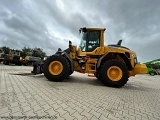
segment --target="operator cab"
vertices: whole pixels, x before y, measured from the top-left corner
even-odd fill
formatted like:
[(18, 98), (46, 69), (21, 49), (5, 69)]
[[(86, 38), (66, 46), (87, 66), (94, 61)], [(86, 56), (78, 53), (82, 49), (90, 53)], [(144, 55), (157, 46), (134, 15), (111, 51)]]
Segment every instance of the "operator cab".
[(9, 52), (13, 55), (21, 56), (20, 55), (20, 51), (16, 50), (15, 51), (14, 49)]
[(80, 46), (78, 47), (80, 47), (82, 52), (90, 52), (94, 51), (97, 47), (100, 47), (100, 37), (101, 31), (99, 30), (88, 30), (85, 28), (81, 28), (80, 31), (81, 35), (81, 39)]

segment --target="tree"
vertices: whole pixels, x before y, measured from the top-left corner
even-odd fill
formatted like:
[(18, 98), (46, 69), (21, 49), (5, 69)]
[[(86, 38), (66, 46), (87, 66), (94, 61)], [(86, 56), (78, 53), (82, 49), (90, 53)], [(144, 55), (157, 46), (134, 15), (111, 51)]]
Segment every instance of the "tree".
[[(43, 57), (47, 56), (45, 52), (44, 53), (43, 49), (35, 47), (36, 48), (24, 47), (23, 47), (21, 51), (21, 57), (25, 58), (24, 57), (30, 54), (31, 55), (36, 57), (45, 58)], [(4, 51), (5, 54), (9, 54), (10, 48), (5, 46), (4, 46), (2, 47), (1, 47)], [(29, 53), (29, 54), (28, 54), (28, 53)]]
[(31, 52), (32, 50), (32, 49), (28, 47), (23, 47), (25, 48), (22, 48), (21, 56), (24, 58), (27, 54), (27, 52)]
[(5, 46), (4, 46), (0, 48), (4, 49), (3, 50), (5, 54), (9, 54), (10, 48)]
[(39, 57), (43, 58), (47, 55), (46, 54), (43, 50), (44, 49), (38, 48), (34, 48), (33, 50), (33, 54), (35, 57)]
[(23, 58), (29, 54), (27, 53), (32, 53), (30, 55), (37, 57), (44, 58), (46, 55), (46, 53), (42, 51), (44, 50), (40, 48), (34, 48), (24, 47), (22, 50), (21, 55)]

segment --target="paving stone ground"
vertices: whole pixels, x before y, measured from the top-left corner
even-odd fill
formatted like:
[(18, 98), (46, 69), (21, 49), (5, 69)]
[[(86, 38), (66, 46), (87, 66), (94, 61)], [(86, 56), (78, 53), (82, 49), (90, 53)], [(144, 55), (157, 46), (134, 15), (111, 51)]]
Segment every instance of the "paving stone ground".
[(6, 65), (0, 64), (0, 120), (24, 120), (22, 119), (29, 120), (80, 120), (160, 120), (160, 75), (155, 76), (145, 75), (138, 75), (135, 77), (131, 77), (128, 82), (124, 87), (120, 88), (112, 88), (104, 86), (101, 82), (94, 77), (88, 77), (87, 74), (82, 74), (75, 72), (67, 79), (62, 82), (53, 82), (49, 81), (42, 75), (31, 75), (27, 74), (33, 69), (29, 66), (22, 66)]

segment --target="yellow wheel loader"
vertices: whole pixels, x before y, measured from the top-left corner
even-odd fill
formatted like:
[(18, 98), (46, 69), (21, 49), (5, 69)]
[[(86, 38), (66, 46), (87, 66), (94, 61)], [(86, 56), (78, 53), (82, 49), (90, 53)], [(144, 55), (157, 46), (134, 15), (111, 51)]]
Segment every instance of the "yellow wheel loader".
[(79, 47), (74, 46), (70, 40), (69, 43), (69, 48), (63, 51), (59, 48), (57, 52), (53, 55), (47, 58), (45, 62), (42, 64), (38, 63), (34, 65), (32, 73), (36, 74), (43, 73), (45, 77), (49, 80), (54, 81), (62, 81), (65, 79), (75, 71), (82, 73), (87, 73), (90, 75), (94, 75), (103, 83), (107, 86), (112, 87), (120, 87), (124, 86), (127, 82), (129, 77), (131, 76), (135, 76), (137, 74), (144, 74), (148, 71), (146, 65), (138, 63), (136, 53), (128, 48), (121, 45), (122, 40), (119, 40), (117, 44), (108, 45), (104, 45), (104, 36), (105, 28), (87, 28), (83, 27), (85, 28), (80, 28), (79, 32), (81, 33), (81, 41)]
[(3, 64), (7, 65), (12, 64), (18, 65), (22, 65), (22, 57), (20, 55), (20, 51), (18, 50), (10, 49), (9, 54), (6, 55), (4, 59)]
[(3, 49), (2, 49), (0, 49), (0, 64), (3, 60), (4, 62), (5, 54)]
[(30, 51), (32, 52), (27, 52), (25, 58), (23, 60), (23, 65), (27, 66), (28, 65), (32, 65), (36, 62), (42, 61), (41, 60), (41, 58), (40, 57), (36, 57), (34, 53), (34, 51)]

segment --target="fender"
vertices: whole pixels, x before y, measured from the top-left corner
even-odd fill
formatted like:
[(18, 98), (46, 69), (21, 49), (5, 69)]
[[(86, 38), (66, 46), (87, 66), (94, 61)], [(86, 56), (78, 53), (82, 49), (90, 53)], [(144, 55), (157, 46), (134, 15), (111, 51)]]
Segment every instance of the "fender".
[[(133, 70), (133, 68), (127, 56), (123, 53), (115, 53), (117, 54), (124, 60), (128, 68), (128, 70)], [(96, 68), (97, 68), (98, 70), (101, 65), (103, 59), (110, 53), (112, 52), (108, 52), (106, 53), (101, 57), (99, 58), (97, 64)]]
[(71, 67), (71, 71), (69, 72), (73, 73), (74, 71), (74, 65), (73, 61), (69, 56), (67, 53), (69, 52), (69, 49), (67, 49), (63, 51), (57, 51), (56, 54), (59, 55), (63, 55), (68, 61)]

